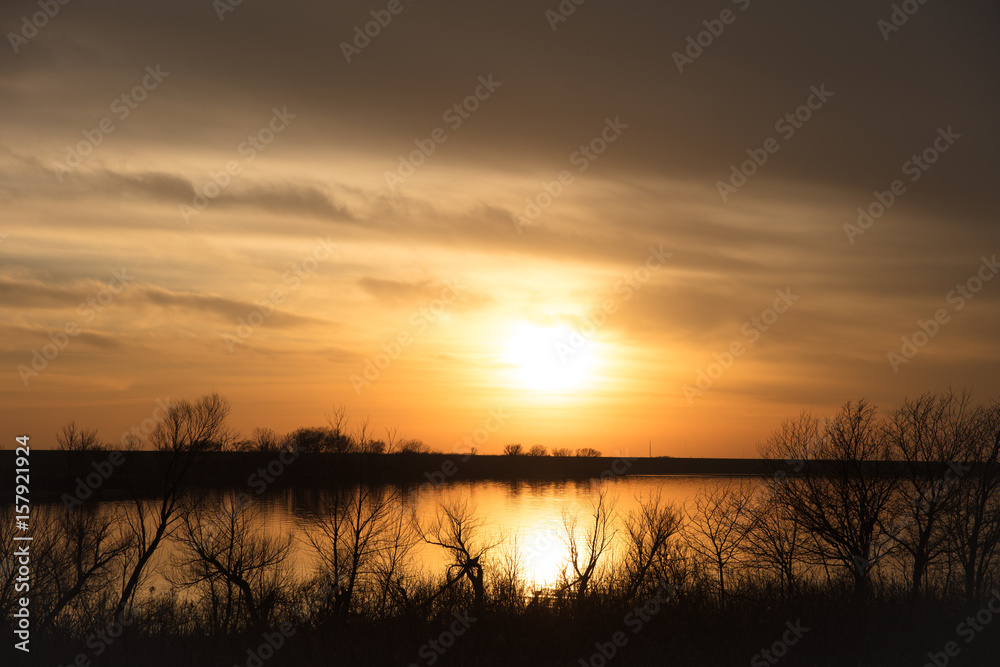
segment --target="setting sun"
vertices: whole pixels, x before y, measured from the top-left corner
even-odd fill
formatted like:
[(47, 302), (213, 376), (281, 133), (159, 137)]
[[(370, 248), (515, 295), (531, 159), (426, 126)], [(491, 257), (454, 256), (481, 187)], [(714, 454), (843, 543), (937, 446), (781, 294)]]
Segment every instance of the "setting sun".
[(516, 326), (510, 339), (505, 360), (512, 365), (518, 383), (522, 388), (534, 391), (555, 393), (587, 389), (592, 383), (595, 358), (593, 342), (568, 325), (546, 326), (522, 323)]

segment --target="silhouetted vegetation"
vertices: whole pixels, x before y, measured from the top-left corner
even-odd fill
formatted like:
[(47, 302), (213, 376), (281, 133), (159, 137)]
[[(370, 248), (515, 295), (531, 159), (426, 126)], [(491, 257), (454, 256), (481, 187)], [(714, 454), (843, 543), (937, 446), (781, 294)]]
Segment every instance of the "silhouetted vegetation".
[[(242, 441), (227, 428), (228, 402), (216, 395), (174, 405), (150, 437), (153, 447), (170, 455), (156, 499), (135, 494), (124, 502), (39, 507), (34, 520), (32, 607), (39, 655), (54, 664), (69, 664), (95, 630), (128, 618), (127, 629), (100, 664), (244, 664), (263, 634), (287, 623), (296, 630), (271, 664), (326, 664), (322, 656), (337, 655), (336, 664), (428, 664), (417, 652), (464, 613), (475, 623), (441, 658), (446, 664), (580, 664), (616, 631), (625, 630), (631, 641), (620, 651), (620, 664), (742, 664), (785, 632), (785, 623), (801, 619), (811, 631), (781, 664), (915, 664), (954, 636), (955, 623), (981, 606), (1000, 581), (1000, 404), (974, 404), (967, 394), (922, 395), (885, 414), (866, 401), (849, 402), (829, 420), (806, 413), (785, 421), (759, 448), (771, 467), (768, 476), (711, 481), (681, 509), (654, 495), (637, 499), (628, 512), (619, 511), (612, 484), (594, 482), (589, 511), (562, 516), (560, 578), (541, 589), (528, 577), (527, 554), (516, 535), (497, 534), (467, 498), (417, 514), (413, 489), (365, 484), (305, 493), (299, 499), (303, 542), (295, 543), (285, 528), (264, 524), (260, 500), (247, 492), (206, 493), (189, 487), (190, 470), (199, 453), (231, 449), (279, 454), (297, 447), (313, 452), (421, 453), (427, 445), (399, 439), (394, 432), (375, 442), (365, 421), (349, 434), (343, 414), (335, 413), (326, 427), (299, 429), (284, 437), (261, 428)], [(12, 558), (6, 555), (0, 575), (0, 609), (9, 628), (15, 597)], [(971, 665), (996, 647), (993, 627), (962, 653)], [(448, 556), (439, 570), (425, 569), (414, 555), (418, 543)], [(97, 438), (70, 425), (61, 435), (73, 450)], [(13, 522), (9, 506), (0, 520), (0, 538), (9, 545)], [(645, 605), (648, 613), (634, 636), (626, 624)]]

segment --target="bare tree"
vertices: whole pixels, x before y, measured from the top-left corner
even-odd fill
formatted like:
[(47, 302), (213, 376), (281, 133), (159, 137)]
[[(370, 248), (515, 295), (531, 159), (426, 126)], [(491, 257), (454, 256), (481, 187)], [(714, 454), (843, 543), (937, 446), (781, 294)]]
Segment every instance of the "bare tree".
[(528, 450), (527, 455), (532, 456), (547, 456), (547, 451), (546, 447), (538, 444), (534, 445)]
[(572, 572), (564, 587), (574, 589), (578, 600), (585, 598), (603, 556), (609, 551), (614, 541), (616, 531), (613, 525), (615, 501), (610, 499), (607, 487), (603, 487), (591, 497), (591, 511), (583, 528), (579, 527), (579, 516), (565, 511), (562, 517), (566, 543), (568, 550), (567, 563)]
[(975, 604), (985, 591), (989, 582), (987, 578), (993, 571), (997, 558), (997, 550), (1000, 545), (1000, 403), (994, 402), (990, 405), (978, 407), (970, 420), (972, 426), (968, 434), (963, 459), (969, 470), (957, 483), (957, 499), (954, 506), (949, 512), (949, 536), (961, 568), (966, 598), (969, 604)]
[(404, 454), (424, 454), (431, 453), (431, 449), (427, 444), (420, 440), (411, 438), (401, 442), (399, 446), (398, 452)]
[(751, 529), (753, 520), (752, 505), (754, 490), (753, 482), (741, 478), (705, 484), (694, 496), (691, 506), (688, 510), (690, 546), (693, 551), (701, 556), (714, 569), (718, 585), (720, 603), (725, 605), (727, 597), (726, 573), (729, 565), (740, 554), (747, 535)]
[(863, 400), (846, 403), (834, 418), (822, 425), (807, 413), (794, 420), (786, 421), (761, 447), (763, 457), (775, 461), (803, 461), (800, 474), (785, 477), (772, 487), (773, 497), (790, 511), (791, 517), (814, 537), (815, 556), (823, 564), (833, 563), (850, 573), (858, 596), (867, 594), (870, 572), (888, 553), (891, 545), (885, 533), (890, 502), (895, 492), (896, 480), (892, 474), (877, 466), (890, 455), (887, 433), (874, 405)]
[(233, 441), (230, 446), (233, 451), (248, 452), (277, 453), (281, 445), (281, 438), (276, 432), (269, 428), (259, 427), (255, 427), (248, 438)]
[(926, 394), (916, 399), (907, 399), (892, 414), (887, 425), (890, 443), (896, 456), (904, 463), (904, 475), (891, 513), (899, 519), (887, 532), (908, 556), (912, 566), (910, 573), (910, 589), (912, 594), (917, 594), (930, 567), (948, 553), (949, 545), (946, 519), (954, 514), (955, 505), (964, 486), (960, 477), (965, 474), (960, 465), (967, 455), (967, 443), (971, 440), (975, 413), (969, 393)]
[(504, 446), (503, 453), (504, 455), (513, 456), (519, 456), (524, 454), (523, 448), (521, 444), (508, 444)]
[(77, 452), (98, 451), (102, 450), (106, 448), (97, 436), (97, 429), (79, 429), (73, 420), (63, 427), (62, 431), (56, 435), (57, 442), (60, 450)]
[(373, 576), (377, 598), (373, 600), (375, 612), (382, 616), (388, 615), (392, 606), (400, 607), (406, 604), (408, 599), (403, 581), (408, 577), (411, 553), (418, 540), (411, 521), (404, 511), (400, 496), (393, 500), (393, 506), (390, 512), (382, 518), (381, 524), (378, 555), (373, 564)]
[(301, 427), (291, 432), (288, 436), (289, 440), (295, 444), (299, 451), (310, 453), (321, 453), (334, 452), (345, 449), (334, 436), (332, 430), (327, 427)]
[(385, 443), (374, 439), (370, 426), (370, 419), (367, 415), (359, 422), (354, 440), (358, 452), (365, 453), (382, 453), (385, 449)]
[(162, 421), (158, 423), (150, 438), (155, 449), (159, 451), (178, 451), (191, 452), (216, 451), (226, 448), (233, 437), (225, 422), (231, 408), (229, 402), (218, 393), (212, 393), (194, 401), (181, 401), (171, 405)]
[(552, 451), (552, 456), (557, 457), (568, 457), (573, 455), (572, 449), (566, 448), (554, 448)]
[(788, 508), (774, 498), (768, 485), (780, 482), (771, 481), (763, 482), (765, 486), (757, 502), (750, 506), (749, 528), (743, 548), (754, 567), (773, 569), (777, 573), (782, 587), (788, 595), (795, 594), (805, 536), (804, 531)]
[(494, 557), (494, 565), (491, 569), (487, 584), (493, 606), (499, 606), (509, 613), (516, 613), (523, 610), (527, 605), (526, 589), (523, 576), (525, 565), (524, 553), (519, 535), (514, 535), (498, 549), (498, 553)]
[(145, 576), (148, 563), (164, 540), (176, 528), (188, 473), (196, 455), (207, 449), (214, 449), (228, 441), (231, 435), (225, 421), (229, 411), (229, 402), (217, 394), (210, 394), (193, 402), (181, 401), (171, 405), (165, 418), (159, 422), (151, 437), (155, 448), (169, 455), (164, 470), (157, 500), (149, 503), (133, 490), (130, 509), (126, 512), (123, 523), (129, 536), (128, 546), (126, 550), (121, 592), (114, 616), (119, 617), (133, 600), (135, 593)]
[(594, 448), (588, 447), (584, 448), (580, 448), (576, 450), (576, 456), (579, 457), (594, 458), (599, 457), (602, 455), (600, 451)]
[(443, 548), (450, 554), (451, 562), (447, 569), (445, 582), (431, 598), (435, 599), (463, 579), (467, 580), (472, 587), (475, 607), (481, 609), (485, 601), (484, 574), (483, 557), (503, 540), (487, 541), (483, 535), (485, 527), (481, 519), (477, 518), (467, 499), (439, 504), (434, 518), (428, 526), (424, 528), (414, 517), (414, 525), (421, 539), (428, 544)]
[(349, 437), (348, 429), (349, 419), (346, 406), (343, 403), (333, 406), (331, 413), (326, 414), (328, 423), (335, 437), (340, 438), (344, 438)]
[(659, 491), (644, 499), (638, 498), (638, 505), (627, 514), (624, 520), (624, 528), (627, 538), (624, 556), (624, 563), (627, 576), (627, 586), (626, 595), (628, 599), (634, 599), (641, 593), (648, 593), (657, 588), (661, 580), (665, 580), (669, 575), (666, 561), (670, 559), (670, 541), (682, 528), (682, 519), (680, 511), (674, 506), (663, 501)]
[(48, 602), (42, 607), (37, 627), (41, 631), (48, 629), (60, 614), (72, 604), (80, 602), (87, 604), (89, 595), (102, 592), (110, 582), (115, 568), (126, 547), (118, 530), (118, 516), (92, 506), (86, 506), (69, 510), (54, 508), (42, 517), (36, 517), (35, 524), (44, 526), (48, 534), (39, 541), (48, 544), (36, 551), (35, 587), (32, 594)]
[(354, 612), (359, 591), (373, 599), (379, 608), (384, 608), (396, 574), (401, 568), (415, 540), (409, 525), (404, 519), (401, 493), (363, 485), (351, 490), (335, 489), (324, 495), (313, 513), (314, 529), (307, 532), (307, 538), (318, 556), (325, 578), (336, 583), (338, 587), (334, 597), (334, 608), (337, 615), (345, 616)]
[(400, 439), (398, 435), (398, 426), (394, 426), (390, 429), (389, 427), (384, 427), (385, 433), (386, 433), (384, 453), (394, 453), (400, 445)]
[(277, 604), (287, 592), (288, 576), (285, 564), (290, 554), (291, 536), (269, 536), (259, 504), (245, 502), (232, 493), (217, 506), (213, 503), (203, 504), (184, 513), (176, 539), (181, 547), (175, 562), (180, 575), (173, 581), (182, 587), (202, 587), (211, 603), (217, 628), (227, 630), (242, 626), (237, 621), (242, 611), (251, 628), (263, 628), (270, 620)]
[(269, 428), (258, 427), (253, 430), (251, 439), (254, 451), (270, 453), (277, 453), (281, 447), (281, 439), (276, 432)]
[[(17, 598), (21, 596), (15, 590), (16, 579), (18, 572), (18, 563), (14, 553), (14, 549), (6, 548), (0, 554), (0, 618), (7, 619), (14, 610)], [(17, 533), (16, 529), (14, 505), (5, 503), (0, 509), (0, 543), (7, 545), (15, 544), (13, 538)], [(29, 548), (37, 557), (41, 540)], [(36, 588), (38, 582), (36, 577)]]
[(116, 448), (121, 451), (129, 452), (140, 451), (142, 448), (142, 441), (140, 437), (133, 433), (127, 433), (122, 436)]

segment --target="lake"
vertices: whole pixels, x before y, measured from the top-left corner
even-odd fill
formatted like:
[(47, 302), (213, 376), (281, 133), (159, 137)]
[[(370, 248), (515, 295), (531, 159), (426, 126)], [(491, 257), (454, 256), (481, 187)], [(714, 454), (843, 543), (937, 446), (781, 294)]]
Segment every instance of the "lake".
[[(402, 509), (408, 515), (414, 511), (421, 525), (431, 524), (440, 505), (465, 500), (481, 524), (481, 542), (502, 542), (490, 553), (494, 558), (503, 560), (515, 553), (520, 555), (520, 573), (524, 580), (538, 589), (555, 584), (569, 554), (564, 517), (578, 517), (577, 534), (583, 532), (587, 517), (593, 517), (593, 503), (603, 488), (616, 516), (620, 518), (637, 507), (640, 502), (658, 494), (662, 500), (681, 508), (705, 485), (713, 485), (726, 478), (715, 476), (627, 476), (610, 480), (542, 481), (492, 481), (456, 482), (422, 487), (418, 490), (389, 487), (385, 489), (400, 492)], [(291, 533), (295, 539), (294, 568), (300, 576), (306, 576), (316, 565), (315, 554), (307, 538), (317, 514), (331, 493), (311, 489), (306, 491), (268, 491), (260, 497), (261, 509), (271, 534)], [(449, 562), (447, 552), (441, 547), (420, 543), (414, 549), (413, 558), (426, 573), (442, 575)]]
[[(577, 519), (576, 534), (582, 536), (588, 523), (593, 524), (593, 504), (603, 489), (612, 509), (613, 526), (620, 527), (620, 519), (639, 506), (641, 500), (657, 496), (680, 509), (703, 487), (730, 478), (710, 475), (623, 476), (607, 480), (540, 481), (460, 481), (416, 487), (380, 486), (377, 490), (392, 495), (394, 511), (405, 520), (414, 516), (422, 527), (432, 523), (440, 506), (465, 501), (476, 518), (478, 543), (498, 543), (489, 553), (488, 568), (509, 564), (515, 554), (519, 577), (534, 590), (555, 586), (570, 554), (567, 542), (567, 520)], [(287, 566), (296, 579), (305, 580), (314, 574), (319, 561), (308, 535), (320, 535), (315, 522), (332, 514), (324, 511), (337, 493), (342, 497), (358, 494), (358, 486), (344, 489), (289, 489), (269, 488), (259, 496), (247, 487), (207, 490), (198, 501), (198, 507), (212, 509), (231, 504), (238, 494), (247, 494), (261, 530), (274, 537), (292, 535), (292, 552)], [(440, 580), (451, 561), (446, 549), (418, 541), (406, 558), (410, 569)], [(145, 587), (163, 591), (179, 550), (177, 543), (170, 540), (161, 546), (147, 568), (148, 580)], [(120, 501), (100, 502), (101, 510), (111, 513), (129, 509), (131, 505)], [(48, 509), (62, 511), (62, 504), (50, 504)], [(144, 501), (155, 507), (156, 500)]]

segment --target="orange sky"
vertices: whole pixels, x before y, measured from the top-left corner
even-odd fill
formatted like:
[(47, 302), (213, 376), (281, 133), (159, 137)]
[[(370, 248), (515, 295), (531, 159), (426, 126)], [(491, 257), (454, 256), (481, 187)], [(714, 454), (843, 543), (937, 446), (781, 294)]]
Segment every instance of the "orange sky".
[[(0, 375), (0, 438), (28, 432), (41, 447), (71, 418), (110, 439), (154, 414), (157, 399), (193, 398), (216, 389), (233, 401), (232, 424), (241, 430), (321, 425), (334, 404), (448, 452), (499, 410), (504, 422), (479, 449), (494, 454), (507, 442), (628, 452), (678, 455), (747, 456), (781, 419), (807, 407), (826, 415), (845, 400), (867, 396), (885, 407), (922, 391), (967, 387), (980, 398), (1000, 395), (1000, 281), (991, 281), (998, 242), (995, 192), (997, 45), (973, 12), (931, 3), (887, 41), (877, 26), (887, 9), (858, 2), (825, 8), (734, 2), (735, 21), (679, 73), (673, 58), (720, 8), (586, 5), (552, 29), (541, 4), (409, 4), (347, 62), (342, 47), (381, 5), (296, 2), (274, 7), (245, 3), (219, 19), (210, 3), (183, 2), (156, 9), (119, 2), (64, 7), (32, 38), (5, 51), (0, 62)], [(17, 32), (33, 3), (0, 9), (0, 25)], [(874, 212), (892, 197), (884, 214), (858, 228), (859, 206)], [(908, 359), (902, 337), (923, 343)]]

